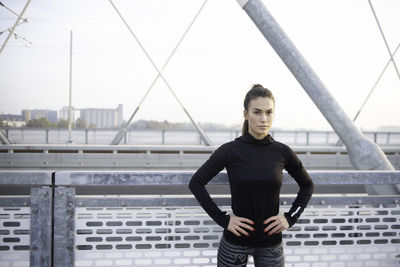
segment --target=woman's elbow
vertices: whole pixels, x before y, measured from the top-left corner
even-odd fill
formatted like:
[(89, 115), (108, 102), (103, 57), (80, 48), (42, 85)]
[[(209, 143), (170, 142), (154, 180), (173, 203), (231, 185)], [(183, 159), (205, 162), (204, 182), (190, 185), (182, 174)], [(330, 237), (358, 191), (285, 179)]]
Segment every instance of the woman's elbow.
[(311, 194), (315, 193), (314, 192), (314, 184), (312, 180), (310, 179), (306, 186), (308, 190), (310, 193)]
[(193, 193), (198, 185), (194, 179), (193, 178), (189, 181), (188, 186), (189, 190)]

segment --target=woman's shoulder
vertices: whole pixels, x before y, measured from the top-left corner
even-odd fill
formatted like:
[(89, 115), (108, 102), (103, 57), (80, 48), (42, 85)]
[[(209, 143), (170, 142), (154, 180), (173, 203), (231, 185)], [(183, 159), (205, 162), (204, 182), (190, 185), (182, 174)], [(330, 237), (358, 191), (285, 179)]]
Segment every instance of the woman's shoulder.
[(224, 152), (230, 150), (233, 144), (231, 143), (234, 141), (231, 141), (224, 143), (218, 146), (219, 145), (214, 145), (212, 149), (212, 150), (214, 153), (217, 152)]
[(290, 149), (290, 147), (286, 144), (282, 142), (275, 140), (274, 140), (273, 144), (278, 147), (281, 148), (286, 149)]
[(235, 140), (231, 140), (233, 141), (226, 142), (220, 145), (217, 149), (224, 150), (228, 150), (235, 146), (236, 144)]
[(285, 154), (292, 153), (292, 148), (288, 145), (279, 141), (274, 140), (273, 144), (274, 146)]

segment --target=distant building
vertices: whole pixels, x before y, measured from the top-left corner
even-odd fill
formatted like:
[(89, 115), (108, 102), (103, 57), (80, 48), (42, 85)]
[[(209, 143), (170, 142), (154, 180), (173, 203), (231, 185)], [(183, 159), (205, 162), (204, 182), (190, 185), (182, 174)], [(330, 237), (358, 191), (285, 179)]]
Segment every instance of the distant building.
[(46, 109), (46, 110), (35, 109), (33, 110), (22, 110), (22, 116), (25, 122), (35, 119), (46, 118), (52, 123), (57, 123), (58, 121), (57, 111), (50, 110)]
[(121, 126), (123, 122), (123, 117), (122, 113), (123, 111), (123, 107), (120, 103), (116, 109), (93, 109), (95, 108), (80, 109), (80, 118), (85, 121), (87, 126), (94, 125), (98, 128), (117, 128)]
[(22, 127), (26, 125), (26, 123), (22, 115), (4, 114), (0, 114), (0, 117), (4, 125), (11, 127)]
[[(64, 106), (66, 107), (62, 107), (62, 108), (59, 112), (59, 118), (60, 120), (64, 120), (68, 121), (69, 117), (69, 106)], [(72, 121), (75, 122), (75, 110), (73, 106), (72, 107)]]

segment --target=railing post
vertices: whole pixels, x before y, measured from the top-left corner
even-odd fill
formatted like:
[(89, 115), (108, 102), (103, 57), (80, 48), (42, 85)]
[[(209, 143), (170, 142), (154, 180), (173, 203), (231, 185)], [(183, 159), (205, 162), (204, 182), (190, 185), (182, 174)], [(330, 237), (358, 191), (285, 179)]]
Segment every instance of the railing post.
[(165, 145), (165, 130), (162, 130), (162, 145)]
[(85, 144), (88, 144), (88, 128), (85, 128)]
[(307, 131), (306, 134), (306, 145), (309, 146), (310, 142), (309, 141), (310, 137), (309, 139), (310, 135), (310, 132)]
[(52, 211), (53, 213), (52, 204), (52, 192), (51, 188), (46, 186), (46, 187), (39, 188), (35, 187), (30, 189), (31, 201), (30, 232), (30, 267), (51, 267), (52, 249)]
[(75, 225), (74, 218), (75, 208), (74, 204), (75, 196), (75, 188), (55, 187), (54, 206), (54, 251), (53, 260), (54, 266), (73, 267), (74, 265), (74, 235)]
[(46, 133), (46, 144), (49, 144), (49, 129), (47, 128), (45, 129)]

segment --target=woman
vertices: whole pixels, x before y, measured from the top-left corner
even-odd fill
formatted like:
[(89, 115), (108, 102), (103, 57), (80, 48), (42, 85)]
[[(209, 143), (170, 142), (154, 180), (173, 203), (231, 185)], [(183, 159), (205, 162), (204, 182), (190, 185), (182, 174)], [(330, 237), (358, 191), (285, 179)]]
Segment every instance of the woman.
[[(242, 130), (242, 135), (234, 140), (224, 144), (214, 151), (210, 157), (194, 174), (189, 183), (189, 188), (203, 208), (214, 221), (224, 229), (218, 250), (217, 261), (219, 267), (246, 266), (249, 253), (253, 256), (256, 267), (272, 266), (277, 267), (284, 266), (284, 256), (282, 242), (282, 232), (292, 226), (297, 220), (305, 208), (312, 195), (314, 188), (313, 183), (297, 156), (290, 147), (273, 139), (269, 132), (274, 116), (275, 102), (272, 92), (257, 83), (247, 93), (244, 102), (244, 122)], [(232, 213), (222, 212), (211, 198), (205, 187), (210, 180), (226, 167), (231, 193)], [(279, 197), (282, 180), (282, 169), (286, 169), (301, 187), (289, 211), (284, 213), (279, 213)]]

